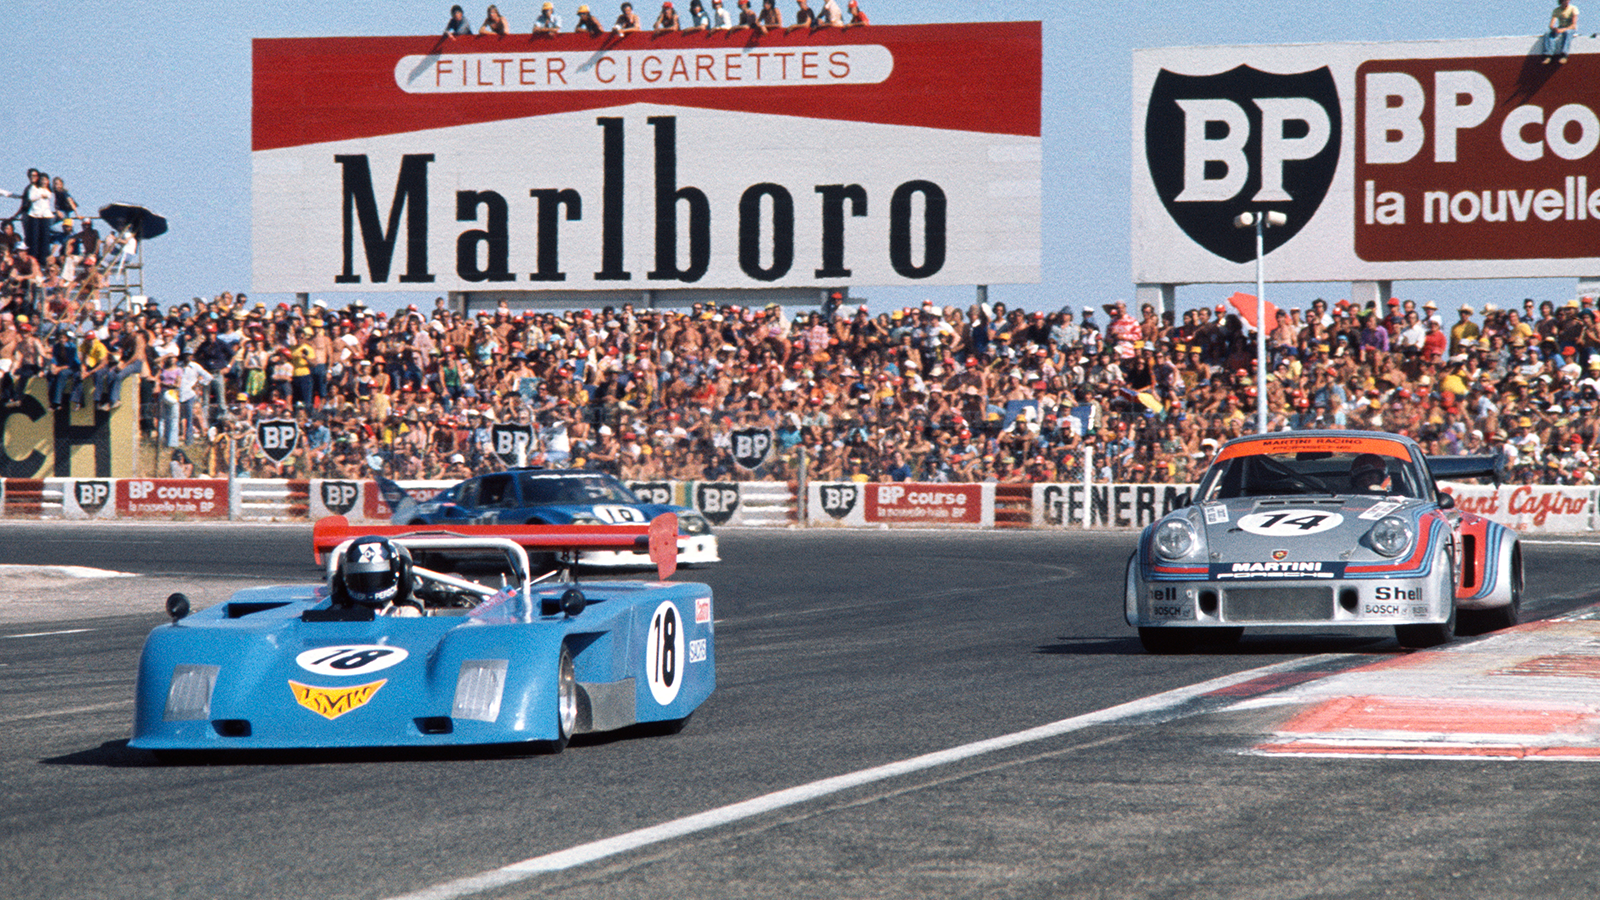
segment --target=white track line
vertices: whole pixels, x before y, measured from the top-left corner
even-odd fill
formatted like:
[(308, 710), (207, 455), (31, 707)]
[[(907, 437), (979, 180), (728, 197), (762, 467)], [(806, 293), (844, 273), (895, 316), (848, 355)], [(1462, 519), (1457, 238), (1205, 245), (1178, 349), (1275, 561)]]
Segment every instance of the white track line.
[(1271, 674), (1302, 669), (1325, 662), (1336, 655), (1329, 654), (1272, 665), (1225, 676), (1038, 727), (805, 784), (689, 816), (536, 857), (399, 896), (390, 900), (452, 900), (522, 881), (540, 874), (557, 872), (807, 802), (842, 791), (1097, 726), (1172, 709), (1205, 694)]
[(0, 635), (0, 638), (13, 639), (84, 633), (92, 631), (96, 629), (81, 628), (63, 630), (20, 634)]
[(26, 720), (66, 715), (75, 715), (133, 706), (134, 700), (127, 700), (70, 708), (59, 709), (14, 716), (0, 719), (0, 726)]

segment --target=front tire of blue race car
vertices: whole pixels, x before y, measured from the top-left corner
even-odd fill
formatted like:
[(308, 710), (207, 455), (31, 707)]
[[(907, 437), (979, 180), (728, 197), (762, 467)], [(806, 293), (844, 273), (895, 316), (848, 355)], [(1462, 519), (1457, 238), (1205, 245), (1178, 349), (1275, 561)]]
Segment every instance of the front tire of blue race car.
[(560, 753), (568, 744), (576, 726), (578, 715), (578, 687), (575, 676), (575, 668), (569, 649), (563, 644), (557, 661), (555, 721), (557, 736), (554, 740), (543, 742), (542, 749), (550, 753)]

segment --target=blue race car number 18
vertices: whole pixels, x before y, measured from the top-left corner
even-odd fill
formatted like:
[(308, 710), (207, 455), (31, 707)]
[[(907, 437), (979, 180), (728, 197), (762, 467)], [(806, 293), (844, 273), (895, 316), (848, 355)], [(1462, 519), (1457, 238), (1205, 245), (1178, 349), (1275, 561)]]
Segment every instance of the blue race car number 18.
[(665, 706), (675, 699), (681, 686), (681, 667), (684, 656), (684, 639), (681, 617), (672, 601), (665, 601), (657, 607), (651, 618), (647, 640), (645, 664), (651, 693), (658, 704)]

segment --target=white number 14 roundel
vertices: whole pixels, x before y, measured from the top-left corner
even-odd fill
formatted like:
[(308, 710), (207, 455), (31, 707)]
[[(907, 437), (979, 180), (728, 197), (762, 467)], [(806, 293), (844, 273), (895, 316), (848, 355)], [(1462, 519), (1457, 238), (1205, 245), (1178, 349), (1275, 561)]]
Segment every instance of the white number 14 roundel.
[(1316, 510), (1298, 509), (1254, 513), (1241, 517), (1238, 522), (1238, 527), (1247, 533), (1272, 537), (1292, 537), (1313, 535), (1328, 531), (1343, 523), (1342, 514)]

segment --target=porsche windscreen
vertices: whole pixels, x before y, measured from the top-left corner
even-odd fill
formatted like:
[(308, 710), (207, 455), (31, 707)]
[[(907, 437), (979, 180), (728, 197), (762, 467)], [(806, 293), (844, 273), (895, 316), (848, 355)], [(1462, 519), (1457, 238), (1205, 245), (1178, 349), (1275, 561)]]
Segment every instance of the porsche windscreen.
[(1286, 450), (1281, 452), (1222, 454), (1203, 479), (1196, 496), (1198, 501), (1226, 500), (1235, 498), (1292, 495), (1362, 495), (1425, 498), (1427, 494), (1409, 458), (1373, 452), (1337, 452), (1325, 450)]

